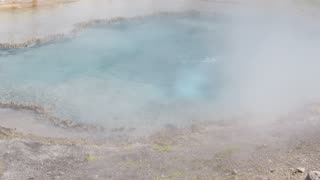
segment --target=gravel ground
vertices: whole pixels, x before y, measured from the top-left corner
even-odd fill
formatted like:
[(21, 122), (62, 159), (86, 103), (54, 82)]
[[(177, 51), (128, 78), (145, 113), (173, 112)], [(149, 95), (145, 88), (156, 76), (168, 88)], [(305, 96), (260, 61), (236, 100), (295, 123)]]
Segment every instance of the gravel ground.
[[(189, 128), (180, 129), (170, 126), (144, 136), (135, 136), (135, 131), (123, 129), (116, 132), (103, 134), (88, 131), (74, 130), (70, 137), (70, 130), (48, 125), (47, 133), (51, 135), (48, 137), (43, 134), (19, 131), (13, 127), (0, 127), (0, 167), (1, 179), (42, 179), (114, 179), (118, 180), (133, 179), (247, 179), (304, 179), (309, 171), (320, 169), (320, 143), (318, 132), (320, 125), (320, 111), (316, 104), (278, 118), (258, 117), (225, 119), (194, 124)], [(29, 112), (25, 111), (20, 113), (26, 113), (24, 117), (37, 116)], [(0, 125), (3, 118), (4, 110), (1, 112)], [(34, 132), (38, 131), (39, 126), (35, 126)], [(59, 130), (59, 136), (54, 135)], [(296, 168), (302, 168), (302, 173)]]

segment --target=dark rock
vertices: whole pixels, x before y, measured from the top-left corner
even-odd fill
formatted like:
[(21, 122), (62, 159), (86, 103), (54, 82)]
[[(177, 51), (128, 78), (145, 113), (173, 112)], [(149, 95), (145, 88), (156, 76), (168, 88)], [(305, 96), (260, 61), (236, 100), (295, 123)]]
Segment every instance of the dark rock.
[(299, 167), (295, 170), (299, 173), (304, 173), (305, 172), (305, 168), (301, 167)]
[(304, 173), (305, 172), (305, 168), (301, 167), (297, 167), (299, 168), (290, 168), (290, 170), (292, 173), (294, 175), (298, 173)]

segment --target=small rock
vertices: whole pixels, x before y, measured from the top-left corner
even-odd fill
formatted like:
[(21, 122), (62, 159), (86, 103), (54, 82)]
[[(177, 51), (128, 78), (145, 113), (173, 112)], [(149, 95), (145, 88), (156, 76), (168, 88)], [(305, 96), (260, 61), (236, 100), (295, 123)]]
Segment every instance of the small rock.
[(233, 175), (237, 175), (238, 174), (237, 170), (233, 169), (232, 172)]
[(191, 127), (191, 132), (193, 133), (197, 133), (201, 131), (201, 127), (200, 126), (196, 124), (192, 124)]
[(295, 170), (300, 173), (304, 173), (305, 172), (305, 168), (301, 167), (299, 167)]
[(305, 179), (306, 180), (320, 180), (320, 172), (318, 171), (310, 171)]

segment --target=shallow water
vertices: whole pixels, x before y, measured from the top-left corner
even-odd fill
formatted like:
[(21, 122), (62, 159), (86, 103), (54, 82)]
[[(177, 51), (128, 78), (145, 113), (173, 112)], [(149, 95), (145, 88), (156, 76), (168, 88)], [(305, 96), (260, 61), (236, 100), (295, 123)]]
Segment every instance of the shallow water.
[(210, 108), (221, 91), (222, 83), (219, 79), (220, 74), (219, 68), (222, 64), (222, 43), (221, 39), (225, 26), (222, 20), (212, 15), (188, 14), (190, 15), (162, 15), (118, 22), (111, 24), (98, 25), (82, 32), (75, 38), (56, 41), (34, 47), (22, 49), (1, 50), (0, 63), (0, 93), (2, 102), (12, 102), (27, 104), (40, 104), (57, 116), (87, 123), (96, 123), (109, 127), (128, 126), (126, 127), (149, 126), (156, 127), (168, 124), (183, 125), (192, 121), (203, 119), (207, 114), (211, 112)]

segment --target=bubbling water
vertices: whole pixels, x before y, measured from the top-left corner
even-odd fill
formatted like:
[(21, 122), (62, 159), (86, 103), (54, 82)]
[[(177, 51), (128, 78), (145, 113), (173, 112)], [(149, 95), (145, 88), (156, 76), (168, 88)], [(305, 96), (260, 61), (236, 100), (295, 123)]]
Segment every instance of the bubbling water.
[(61, 40), (29, 48), (19, 49), (0, 50), (0, 90), (1, 102), (12, 102), (26, 104), (38, 104), (44, 107), (56, 116), (63, 118), (69, 118), (75, 121), (98, 124), (109, 127), (125, 126), (130, 127), (153, 126), (161, 126), (167, 124), (181, 125), (195, 120), (202, 119), (211, 111), (211, 106), (221, 91), (222, 83), (219, 79), (220, 74), (219, 68), (222, 64), (221, 56), (222, 48), (220, 39), (225, 25), (216, 16), (205, 14), (189, 14), (187, 15), (161, 15), (128, 21), (130, 20), (109, 24), (101, 24), (85, 30), (75, 38)]

